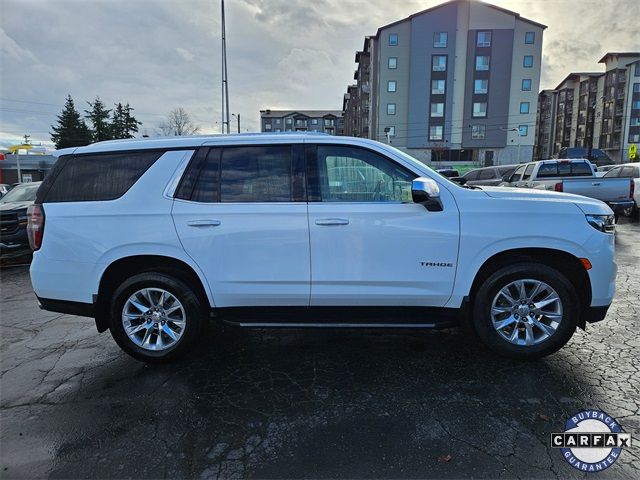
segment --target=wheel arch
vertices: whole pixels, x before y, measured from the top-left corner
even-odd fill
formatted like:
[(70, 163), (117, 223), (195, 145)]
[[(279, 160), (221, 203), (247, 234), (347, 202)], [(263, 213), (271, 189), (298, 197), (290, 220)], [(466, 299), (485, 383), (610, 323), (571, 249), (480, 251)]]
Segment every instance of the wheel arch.
[(107, 331), (109, 324), (109, 304), (113, 293), (123, 280), (133, 275), (145, 272), (161, 272), (173, 275), (191, 286), (203, 305), (211, 307), (213, 304), (207, 292), (204, 281), (192, 266), (182, 260), (160, 255), (132, 255), (113, 261), (104, 271), (100, 279), (97, 296), (95, 302), (95, 316), (96, 326), (99, 332)]
[[(482, 265), (476, 274), (471, 286), (468, 299), (472, 305), (477, 292), (481, 285), (494, 273), (503, 267), (518, 262), (533, 262), (540, 263), (558, 270), (566, 276), (572, 284), (576, 285), (576, 292), (581, 313), (585, 311), (591, 304), (592, 293), (591, 284), (588, 273), (579, 259), (570, 253), (556, 249), (536, 247), (532, 248), (518, 248), (497, 253), (487, 259)], [(581, 314), (577, 325), (584, 329), (585, 321)]]

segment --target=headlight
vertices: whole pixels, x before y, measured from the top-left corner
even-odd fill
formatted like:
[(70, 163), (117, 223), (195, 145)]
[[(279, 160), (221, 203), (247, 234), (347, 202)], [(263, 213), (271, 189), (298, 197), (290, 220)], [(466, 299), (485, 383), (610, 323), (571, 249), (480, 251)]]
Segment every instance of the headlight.
[(586, 219), (589, 224), (596, 229), (604, 233), (614, 234), (615, 230), (615, 219), (614, 215), (586, 215)]

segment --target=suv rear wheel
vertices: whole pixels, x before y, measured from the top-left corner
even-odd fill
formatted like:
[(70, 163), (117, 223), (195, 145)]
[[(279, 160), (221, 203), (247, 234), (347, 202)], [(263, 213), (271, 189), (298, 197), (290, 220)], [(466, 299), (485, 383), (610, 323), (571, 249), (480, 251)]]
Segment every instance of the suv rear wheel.
[(146, 272), (135, 275), (128, 279), (115, 291), (111, 305), (110, 330), (117, 344), (128, 354), (139, 360), (147, 362), (158, 362), (174, 359), (185, 353), (190, 345), (198, 338), (202, 323), (202, 305), (191, 287), (183, 281), (166, 273), (154, 272)]
[(535, 263), (519, 263), (502, 268), (491, 275), (477, 292), (474, 304), (474, 324), (476, 332), (487, 346), (501, 355), (522, 359), (537, 358), (553, 353), (566, 344), (575, 331), (578, 317), (578, 303), (574, 286), (561, 272), (546, 265)]

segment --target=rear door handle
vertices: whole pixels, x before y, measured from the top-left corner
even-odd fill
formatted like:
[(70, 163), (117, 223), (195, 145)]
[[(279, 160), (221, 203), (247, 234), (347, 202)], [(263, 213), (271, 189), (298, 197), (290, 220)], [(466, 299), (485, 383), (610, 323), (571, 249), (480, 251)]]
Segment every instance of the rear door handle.
[(317, 219), (315, 220), (315, 224), (321, 226), (335, 226), (346, 225), (350, 224), (348, 219), (334, 218), (327, 218), (325, 219)]
[(592, 186), (600, 186), (601, 184), (601, 182), (592, 182)]
[(195, 220), (189, 221), (188, 220), (187, 225), (193, 227), (199, 227), (201, 228), (218, 226), (222, 223), (218, 220), (202, 219), (204, 220)]

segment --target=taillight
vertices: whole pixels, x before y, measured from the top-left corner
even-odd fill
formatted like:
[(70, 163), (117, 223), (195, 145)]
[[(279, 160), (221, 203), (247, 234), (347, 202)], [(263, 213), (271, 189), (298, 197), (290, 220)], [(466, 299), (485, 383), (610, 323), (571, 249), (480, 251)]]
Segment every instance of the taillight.
[(563, 192), (563, 183), (561, 182), (559, 182), (554, 185), (554, 191), (559, 192)]
[(38, 250), (42, 244), (45, 222), (45, 218), (43, 206), (38, 204), (29, 205), (27, 212), (28, 221), (27, 226), (27, 231), (29, 243), (32, 250)]

